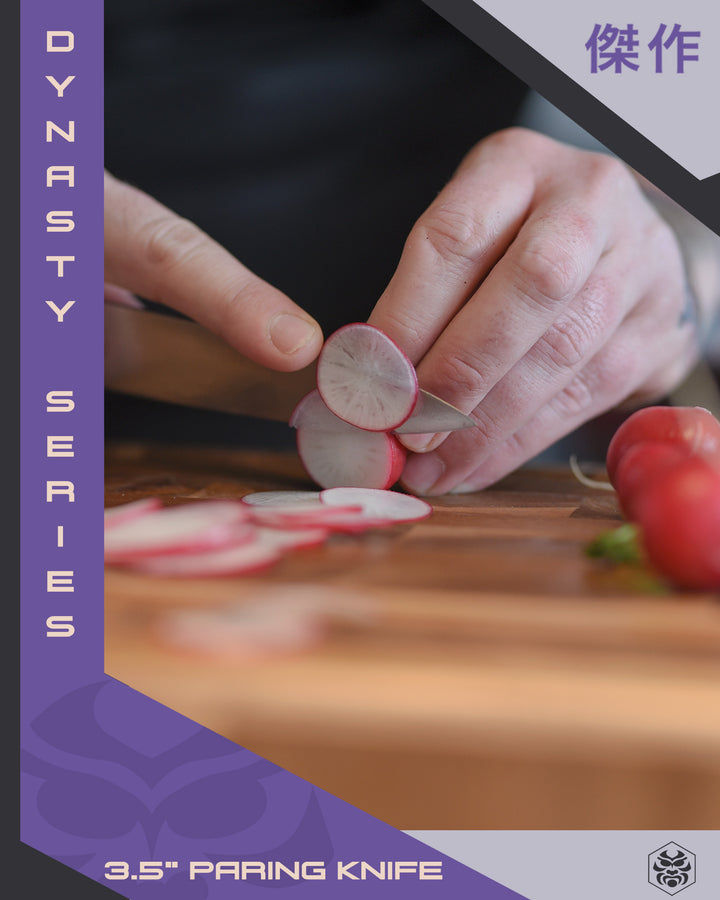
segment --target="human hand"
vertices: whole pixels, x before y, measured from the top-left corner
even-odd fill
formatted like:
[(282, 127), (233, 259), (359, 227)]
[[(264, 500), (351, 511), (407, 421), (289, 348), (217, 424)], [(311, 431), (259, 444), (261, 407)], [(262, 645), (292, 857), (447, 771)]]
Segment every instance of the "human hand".
[(625, 401), (646, 402), (668, 393), (689, 369), (697, 353), (694, 328), (684, 315), (687, 299), (683, 261), (674, 234), (648, 202), (627, 167), (611, 157), (577, 150), (527, 130), (512, 128), (483, 140), (467, 155), (456, 174), (411, 230), (395, 273), (368, 321), (393, 337), (416, 365), (421, 386), (473, 416), (478, 427), (449, 435), (402, 436), (403, 443), (414, 452), (409, 458), (401, 481), (408, 489), (425, 494), (476, 490), (491, 484), (588, 420)]
[(105, 173), (105, 265), (106, 299), (129, 303), (133, 294), (162, 303), (189, 316), (220, 336), (241, 353), (261, 364), (280, 371), (292, 371), (305, 367), (317, 356), (322, 344), (322, 332), (315, 320), (279, 291), (253, 274), (223, 248), (193, 224), (177, 215), (146, 194)]

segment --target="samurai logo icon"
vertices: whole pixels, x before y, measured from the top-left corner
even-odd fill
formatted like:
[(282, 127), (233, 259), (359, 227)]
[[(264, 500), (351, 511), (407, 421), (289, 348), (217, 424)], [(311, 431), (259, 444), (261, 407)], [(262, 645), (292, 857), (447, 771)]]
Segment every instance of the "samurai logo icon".
[(649, 855), (648, 860), (648, 879), (650, 883), (659, 888), (669, 895), (674, 895), (695, 883), (695, 854), (687, 850), (674, 842), (670, 842)]

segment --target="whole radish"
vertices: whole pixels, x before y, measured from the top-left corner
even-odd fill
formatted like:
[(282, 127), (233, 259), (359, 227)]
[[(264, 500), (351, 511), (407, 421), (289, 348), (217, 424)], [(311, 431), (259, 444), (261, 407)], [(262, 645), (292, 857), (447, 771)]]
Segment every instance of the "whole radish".
[(688, 458), (689, 454), (679, 445), (656, 441), (642, 441), (628, 447), (618, 461), (614, 475), (614, 485), (621, 511), (628, 520), (635, 521), (637, 517), (636, 507), (640, 499), (645, 492), (653, 489), (659, 478), (671, 468)]
[(641, 529), (642, 543), (649, 562), (662, 574), (677, 586), (691, 589), (720, 590), (720, 469), (701, 456), (689, 456), (658, 475), (653, 484), (641, 492), (634, 503), (634, 515)]
[(616, 431), (609, 445), (606, 458), (606, 464), (609, 478), (612, 484), (616, 486), (617, 467), (621, 459), (630, 447), (641, 442), (659, 442), (676, 446), (687, 454), (704, 454), (720, 457), (720, 422), (707, 410), (700, 407), (678, 407), (656, 406), (642, 409), (632, 414)]

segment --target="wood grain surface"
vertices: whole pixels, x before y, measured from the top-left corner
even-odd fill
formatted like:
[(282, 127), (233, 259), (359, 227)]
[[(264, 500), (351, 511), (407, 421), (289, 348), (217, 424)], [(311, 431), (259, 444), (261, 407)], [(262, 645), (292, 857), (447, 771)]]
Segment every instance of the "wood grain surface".
[[(193, 579), (152, 578), (109, 568), (106, 574), (106, 670), (110, 675), (402, 829), (703, 829), (720, 827), (720, 597), (663, 590), (644, 570), (589, 559), (582, 550), (595, 535), (620, 523), (614, 496), (580, 486), (566, 468), (521, 470), (491, 490), (433, 500), (434, 514), (423, 522), (352, 536), (336, 536), (324, 547), (294, 552), (269, 571), (252, 577)], [(172, 505), (275, 488), (309, 488), (296, 457), (272, 453), (118, 444), (107, 449), (106, 506), (154, 495)], [(306, 641), (289, 651), (264, 640), (188, 648), (177, 638), (177, 623), (193, 613), (224, 621), (236, 610), (296, 610), (309, 608), (312, 627)]]

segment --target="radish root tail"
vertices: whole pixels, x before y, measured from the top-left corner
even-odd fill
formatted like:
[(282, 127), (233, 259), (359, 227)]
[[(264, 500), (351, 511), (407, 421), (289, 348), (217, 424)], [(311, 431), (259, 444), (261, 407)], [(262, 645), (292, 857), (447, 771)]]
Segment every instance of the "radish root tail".
[(609, 482), (592, 479), (585, 475), (582, 471), (578, 462), (576, 455), (572, 454), (569, 458), (569, 462), (570, 468), (575, 478), (584, 486), (599, 490), (612, 491), (616, 490)]

